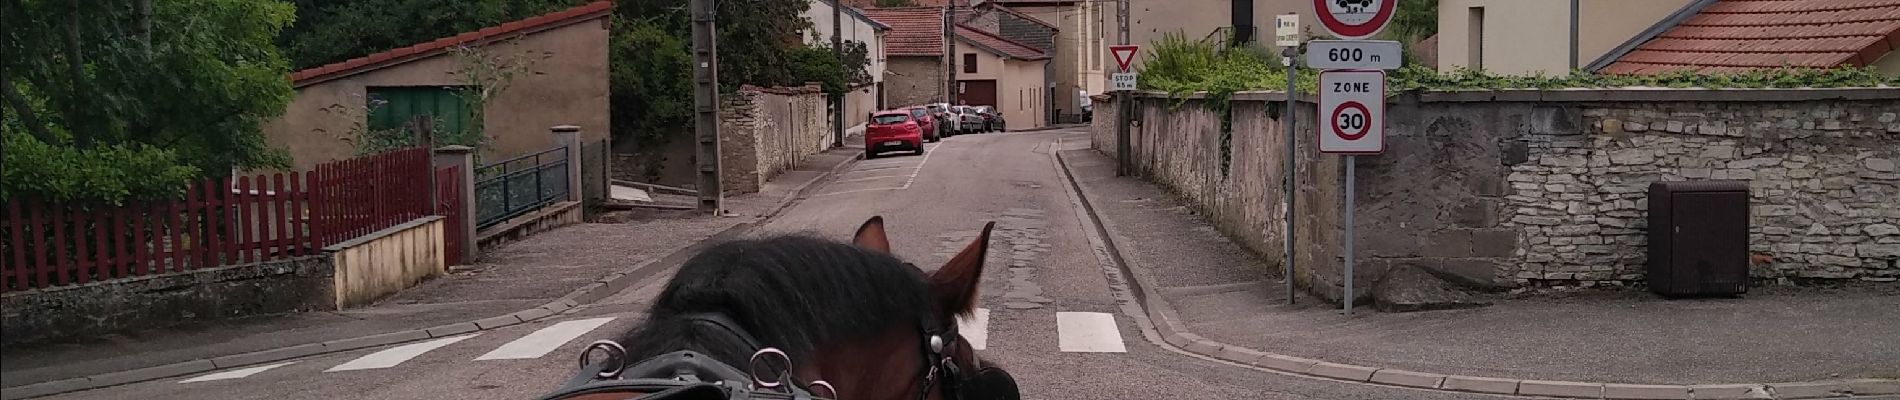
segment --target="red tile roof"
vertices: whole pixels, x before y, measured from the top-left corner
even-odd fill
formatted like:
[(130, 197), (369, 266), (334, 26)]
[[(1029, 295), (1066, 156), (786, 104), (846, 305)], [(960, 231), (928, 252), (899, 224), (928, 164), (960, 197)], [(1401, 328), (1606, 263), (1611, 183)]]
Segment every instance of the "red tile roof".
[(1043, 60), (1051, 57), (1036, 49), (1010, 40), (995, 34), (983, 31), (964, 25), (957, 25), (957, 33), (959, 38), (972, 43), (978, 47), (1006, 57), (1027, 60)]
[(884, 43), (886, 54), (890, 56), (941, 56), (944, 51), (944, 22), (943, 7), (892, 7), (890, 8), (871, 8), (862, 10), (867, 16), (892, 28), (885, 36)]
[(570, 25), (606, 16), (612, 12), (613, 1), (598, 1), (592, 3), (552, 13), (481, 29), (410, 46), (386, 51), (291, 73), (290, 78), (294, 86), (301, 87), (376, 69), (417, 60), (440, 54), (457, 45), (486, 43), (516, 35), (536, 32)]
[(1864, 66), (1900, 47), (1900, 0), (1719, 0), (1678, 24), (1649, 39), (1598, 71), (1613, 74), (1653, 74), (1681, 70), (1704, 72), (1726, 72), (1787, 66), (1812, 67)]

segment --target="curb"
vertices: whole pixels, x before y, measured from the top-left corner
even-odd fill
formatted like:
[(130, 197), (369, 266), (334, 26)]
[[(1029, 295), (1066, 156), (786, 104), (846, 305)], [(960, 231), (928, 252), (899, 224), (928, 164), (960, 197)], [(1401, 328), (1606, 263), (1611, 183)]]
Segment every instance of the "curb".
[(317, 355), (467, 334), (537, 321), (610, 296), (650, 277), (670, 266), (682, 264), (687, 258), (712, 244), (735, 238), (762, 224), (804, 197), (820, 183), (862, 160), (861, 152), (816, 178), (810, 180), (780, 199), (774, 207), (754, 221), (734, 225), (692, 244), (673, 251), (660, 258), (643, 263), (630, 270), (612, 273), (541, 306), (495, 317), (418, 329), (400, 331), (200, 359), (131, 370), (97, 374), (12, 387), (0, 388), (0, 400), (24, 399), (120, 385)]
[(1114, 263), (1128, 284), (1142, 315), (1150, 320), (1165, 345), (1189, 353), (1262, 369), (1308, 377), (1440, 391), (1569, 398), (1611, 399), (1801, 399), (1900, 394), (1900, 379), (1864, 379), (1808, 382), (1693, 385), (1658, 385), (1530, 380), (1440, 374), (1335, 363), (1284, 355), (1217, 342), (1191, 333), (1170, 304), (1151, 289), (1155, 280), (1147, 268), (1132, 263), (1115, 244), (1123, 236), (1113, 223), (1102, 219), (1062, 155), (1059, 138), (1052, 152), (1063, 175), (1094, 228), (1089, 234), (1098, 236), (1107, 251), (1097, 255), (1105, 263)]

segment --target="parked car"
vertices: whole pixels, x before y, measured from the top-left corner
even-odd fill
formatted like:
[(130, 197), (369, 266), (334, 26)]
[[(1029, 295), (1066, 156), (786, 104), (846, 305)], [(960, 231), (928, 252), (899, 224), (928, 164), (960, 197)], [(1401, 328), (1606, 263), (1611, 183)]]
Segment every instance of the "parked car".
[(1005, 131), (1005, 122), (1002, 115), (993, 107), (985, 105), (975, 107), (977, 113), (983, 117), (984, 121), (984, 130), (990, 132), (1000, 132)]
[(919, 155), (924, 154), (924, 129), (919, 119), (913, 116), (913, 111), (900, 109), (881, 111), (873, 115), (867, 127), (865, 137), (866, 150), (865, 159), (875, 158), (882, 152), (892, 150), (910, 150)]
[(925, 107), (918, 106), (916, 107), (907, 107), (902, 109), (910, 114), (913, 119), (918, 122), (927, 142), (938, 142), (942, 140), (943, 132), (941, 125), (937, 123), (935, 118), (931, 116), (929, 110)]
[(980, 115), (973, 106), (967, 106), (960, 105), (952, 107), (952, 112), (956, 115), (959, 122), (960, 133), (983, 133), (988, 131), (986, 122), (983, 116)]
[(952, 115), (950, 110), (951, 106), (946, 103), (932, 103), (926, 105), (932, 112), (937, 121), (943, 128), (944, 132), (949, 134), (945, 136), (954, 136), (961, 133), (960, 124), (960, 120)]

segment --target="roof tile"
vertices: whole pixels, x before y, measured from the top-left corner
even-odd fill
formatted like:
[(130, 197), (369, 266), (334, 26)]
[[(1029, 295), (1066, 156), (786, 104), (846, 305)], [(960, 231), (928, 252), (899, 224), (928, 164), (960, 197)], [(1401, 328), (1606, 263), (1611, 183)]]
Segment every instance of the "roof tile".
[(886, 54), (892, 56), (941, 56), (944, 52), (944, 22), (943, 7), (891, 7), (863, 9), (864, 14), (874, 20), (892, 27), (884, 39)]
[(1614, 74), (1652, 74), (1680, 70), (1708, 72), (1733, 71), (1789, 66), (1822, 68), (1864, 65), (1893, 50), (1900, 41), (1900, 0), (1721, 0), (1643, 43), (1599, 71)]
[(613, 6), (612, 1), (597, 1), (588, 4), (534, 17), (416, 44), (291, 73), (289, 78), (295, 86), (302, 86), (363, 71), (370, 67), (406, 62), (413, 56), (433, 54), (459, 44), (478, 42), (527, 30), (569, 24), (588, 20), (611, 13)]

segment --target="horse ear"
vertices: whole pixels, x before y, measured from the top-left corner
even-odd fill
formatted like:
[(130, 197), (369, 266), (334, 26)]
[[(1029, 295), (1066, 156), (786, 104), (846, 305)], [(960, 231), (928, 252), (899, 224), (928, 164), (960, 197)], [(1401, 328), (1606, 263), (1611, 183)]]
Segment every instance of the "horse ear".
[(966, 316), (973, 312), (979, 288), (988, 245), (995, 222), (988, 222), (977, 238), (932, 274), (930, 281), (932, 295), (937, 303), (940, 314)]
[(853, 242), (858, 247), (890, 253), (890, 247), (881, 216), (873, 216), (859, 227), (854, 235)]

